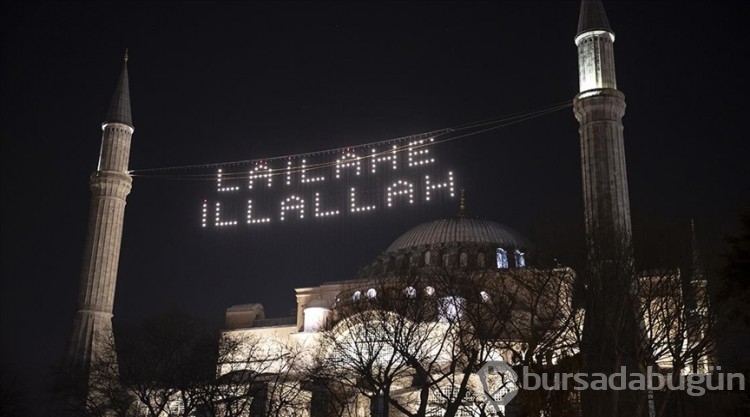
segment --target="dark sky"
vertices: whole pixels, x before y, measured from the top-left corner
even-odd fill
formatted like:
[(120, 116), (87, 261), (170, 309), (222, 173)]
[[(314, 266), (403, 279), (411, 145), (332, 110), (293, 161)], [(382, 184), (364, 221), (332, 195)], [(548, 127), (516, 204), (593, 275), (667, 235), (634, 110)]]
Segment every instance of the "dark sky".
[[(89, 201), (88, 178), (97, 165), (102, 123), (120, 70), (123, 50), (130, 47), (129, 69), (134, 125), (130, 168), (139, 169), (251, 159), (329, 149), (414, 134), (540, 108), (573, 99), (578, 87), (575, 36), (579, 2), (394, 2), (66, 3), (3, 3), (1, 17), (2, 265), (2, 364), (8, 366), (30, 365), (29, 384), (37, 386), (46, 369), (64, 353), (74, 314)], [(707, 258), (720, 260), (723, 237), (736, 232), (738, 211), (748, 201), (747, 62), (747, 2), (604, 2), (614, 32), (618, 87), (626, 96), (625, 135), (631, 203), (636, 243), (683, 247), (692, 216)], [(216, 322), (222, 321), (223, 311), (232, 304), (262, 302), (270, 316), (284, 315), (295, 306), (294, 288), (350, 278), (411, 225), (457, 212), (455, 201), (383, 215), (286, 225), (273, 224), (265, 229), (204, 230), (199, 226), (202, 199), (216, 197), (212, 183), (172, 181), (136, 177), (128, 201), (115, 307), (115, 322), (134, 321), (172, 308)], [(442, 167), (454, 169), (468, 196), (470, 213), (509, 225), (565, 262), (582, 240), (582, 196), (577, 123), (570, 107), (542, 118), (457, 141), (436, 151)]]

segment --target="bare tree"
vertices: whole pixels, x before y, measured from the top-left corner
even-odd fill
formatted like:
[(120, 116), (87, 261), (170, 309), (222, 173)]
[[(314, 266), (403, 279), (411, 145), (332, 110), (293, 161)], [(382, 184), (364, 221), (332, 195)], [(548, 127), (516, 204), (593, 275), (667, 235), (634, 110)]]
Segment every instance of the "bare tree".
[[(679, 269), (655, 269), (643, 274), (639, 279), (637, 293), (641, 301), (639, 305), (639, 315), (642, 319), (642, 348), (645, 365), (654, 367), (661, 372), (667, 373), (670, 378), (677, 380), (685, 371), (707, 373), (713, 370), (708, 366), (713, 364), (717, 331), (715, 317), (709, 304), (705, 281), (701, 279), (693, 279), (688, 283), (684, 282)], [(666, 390), (658, 396), (660, 404), (652, 410), (652, 414), (664, 415), (668, 407), (678, 407), (679, 395), (674, 396), (670, 390)]]
[(83, 402), (71, 402), (61, 409), (66, 409), (73, 415), (82, 416), (163, 417), (214, 416), (229, 417), (253, 415), (272, 416), (297, 416), (306, 409), (306, 394), (294, 373), (301, 358), (301, 353), (278, 343), (250, 337), (237, 338), (226, 334), (220, 335), (218, 331), (183, 314), (169, 313), (146, 321), (137, 326), (119, 330), (116, 347), (112, 336), (102, 344), (107, 349), (93, 361), (89, 370), (69, 370), (67, 381), (69, 387), (85, 393)]
[[(582, 308), (578, 308), (574, 299), (574, 285), (576, 276), (572, 269), (565, 267), (546, 268), (518, 268), (471, 274), (467, 296), (474, 299), (467, 304), (465, 319), (472, 324), (463, 330), (472, 340), (480, 340), (490, 351), (502, 354), (503, 359), (512, 364), (522, 380), (525, 371), (539, 374), (554, 372), (576, 372), (580, 366), (579, 352), (584, 314)], [(536, 390), (524, 390), (522, 386), (514, 402), (524, 415), (576, 415), (578, 411), (578, 396), (567, 392)]]
[(98, 345), (103, 348), (94, 357), (89, 367), (85, 368), (74, 366), (64, 360), (54, 371), (51, 389), (54, 414), (60, 416), (88, 416), (93, 417), (116, 416), (128, 417), (137, 415), (133, 406), (137, 400), (133, 395), (122, 387), (119, 380), (119, 368), (114, 348), (114, 336), (109, 333)]
[(215, 385), (216, 391), (216, 414), (227, 417), (242, 416), (289, 417), (308, 415), (311, 399), (315, 389), (310, 382), (315, 374), (309, 368), (314, 353), (306, 351), (302, 346), (282, 340), (258, 338), (241, 332), (237, 333), (227, 332), (222, 337), (222, 354), (219, 360), (219, 377)]
[(378, 415), (388, 415), (390, 408), (406, 416), (426, 416), (439, 411), (443, 416), (468, 415), (485, 415), (489, 412), (476, 373), (486, 361), (503, 359), (521, 365), (557, 363), (559, 359), (576, 354), (580, 337), (581, 313), (572, 305), (574, 273), (565, 267), (542, 270), (520, 268), (501, 270), (438, 267), (432, 266), (415, 273), (359, 282), (346, 291), (352, 298), (341, 299), (329, 329), (323, 336), (322, 360), (328, 372), (369, 399)]
[(355, 388), (370, 401), (372, 409), (379, 415), (386, 416), (391, 407), (408, 416), (426, 416), (431, 384), (430, 375), (436, 372), (440, 365), (438, 359), (448, 341), (451, 323), (442, 323), (437, 320), (437, 307), (434, 303), (434, 294), (418, 284), (419, 278), (413, 278), (407, 285), (389, 280), (368, 283), (361, 289), (353, 289), (353, 300), (342, 300), (337, 307), (331, 329), (323, 334), (321, 368), (329, 378), (341, 381), (345, 386)]

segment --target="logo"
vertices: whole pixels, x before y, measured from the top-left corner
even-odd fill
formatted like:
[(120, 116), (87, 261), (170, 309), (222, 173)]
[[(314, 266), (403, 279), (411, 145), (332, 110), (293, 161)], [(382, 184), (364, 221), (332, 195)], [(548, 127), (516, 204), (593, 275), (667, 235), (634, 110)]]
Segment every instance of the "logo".
[(493, 405), (497, 413), (501, 413), (506, 405), (515, 397), (519, 388), (518, 383), (518, 375), (509, 364), (503, 361), (487, 361), (477, 372), (482, 385), (487, 402)]

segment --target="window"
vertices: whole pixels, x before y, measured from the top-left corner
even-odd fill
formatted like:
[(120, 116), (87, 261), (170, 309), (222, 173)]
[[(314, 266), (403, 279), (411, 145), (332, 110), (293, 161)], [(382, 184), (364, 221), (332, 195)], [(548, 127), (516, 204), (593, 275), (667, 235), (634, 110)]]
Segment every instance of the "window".
[(459, 263), (461, 267), (467, 267), (468, 265), (468, 254), (465, 252), (461, 252), (459, 256)]
[(516, 267), (521, 268), (525, 267), (525, 260), (524, 253), (518, 250), (515, 250), (514, 253), (515, 257), (515, 261)]
[(508, 260), (507, 251), (501, 248), (497, 248), (496, 253), (496, 260), (497, 268), (500, 269), (505, 269), (509, 267)]
[(414, 287), (410, 286), (404, 289), (404, 293), (408, 298), (412, 298), (416, 297), (416, 290)]
[(485, 257), (484, 253), (479, 253), (477, 259), (477, 264), (480, 268), (484, 268), (485, 266)]
[(367, 290), (366, 294), (369, 299), (373, 299), (376, 298), (377, 294), (377, 291), (373, 288), (371, 288)]
[(174, 400), (169, 403), (168, 417), (176, 417), (182, 415), (184, 411), (184, 408), (182, 402), (178, 400)]
[(352, 300), (355, 301), (359, 301), (361, 297), (361, 293), (360, 291), (356, 291), (353, 293)]
[(304, 309), (304, 326), (303, 328), (305, 332), (315, 332), (319, 331), (325, 327), (326, 320), (328, 316), (329, 310), (325, 308), (321, 307), (309, 307)]
[(451, 322), (456, 320), (460, 318), (465, 303), (463, 298), (455, 296), (443, 297), (445, 298), (440, 299), (439, 312), (439, 321), (444, 322)]

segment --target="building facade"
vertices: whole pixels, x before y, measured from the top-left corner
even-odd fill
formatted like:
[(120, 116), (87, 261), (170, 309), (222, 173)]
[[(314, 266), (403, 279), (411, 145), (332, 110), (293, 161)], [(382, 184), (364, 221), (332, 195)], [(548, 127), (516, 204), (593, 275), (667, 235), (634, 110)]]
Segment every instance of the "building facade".
[[(248, 402), (262, 401), (265, 412), (275, 415), (343, 416), (400, 415), (422, 411), (428, 415), (442, 416), (453, 407), (456, 416), (493, 415), (507, 408), (486, 398), (484, 383), (491, 383), (500, 376), (482, 377), (481, 366), (492, 361), (539, 367), (552, 366), (576, 356), (583, 310), (573, 308), (574, 271), (566, 267), (537, 268), (525, 258), (530, 244), (514, 230), (492, 221), (461, 216), (419, 224), (398, 238), (354, 279), (324, 283), (318, 286), (296, 289), (297, 307), (296, 316), (268, 320), (260, 304), (237, 305), (227, 309), (225, 339), (244, 342), (248, 346), (219, 365), (219, 375), (230, 380), (230, 375), (253, 372), (252, 383), (265, 387)], [(287, 402), (291, 391), (300, 402), (293, 402), (293, 409), (278, 410)]]

